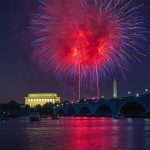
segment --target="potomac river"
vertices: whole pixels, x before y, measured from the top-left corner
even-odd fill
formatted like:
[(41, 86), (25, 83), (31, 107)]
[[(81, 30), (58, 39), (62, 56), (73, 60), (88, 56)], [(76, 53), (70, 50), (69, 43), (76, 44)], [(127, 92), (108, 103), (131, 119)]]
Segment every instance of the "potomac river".
[(11, 119), (7, 121), (0, 121), (0, 150), (150, 150), (150, 119), (127, 119), (115, 120), (111, 118), (81, 117), (63, 117), (58, 120), (53, 120), (50, 118), (44, 118), (37, 122), (30, 122), (28, 118), (21, 118)]

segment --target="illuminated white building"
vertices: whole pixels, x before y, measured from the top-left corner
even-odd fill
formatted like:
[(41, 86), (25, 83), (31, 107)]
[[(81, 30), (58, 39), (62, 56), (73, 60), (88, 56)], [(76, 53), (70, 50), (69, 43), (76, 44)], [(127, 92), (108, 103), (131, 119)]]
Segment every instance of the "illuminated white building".
[(117, 81), (115, 79), (113, 82), (113, 98), (118, 98), (117, 91)]
[(46, 103), (50, 103), (54, 104), (56, 103), (60, 103), (60, 97), (58, 97), (56, 93), (32, 93), (27, 95), (29, 96), (27, 97), (25, 97), (25, 104), (30, 106), (32, 108), (38, 105), (41, 105), (42, 106), (46, 104)]

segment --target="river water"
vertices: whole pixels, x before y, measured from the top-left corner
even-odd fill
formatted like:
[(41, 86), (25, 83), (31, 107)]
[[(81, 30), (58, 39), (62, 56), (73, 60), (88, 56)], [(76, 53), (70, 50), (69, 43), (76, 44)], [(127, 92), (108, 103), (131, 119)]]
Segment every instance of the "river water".
[(6, 122), (4, 121), (0, 121), (0, 150), (150, 150), (150, 119), (128, 119), (116, 120), (109, 118), (97, 118), (93, 117), (89, 118), (85, 117), (65, 117), (58, 120), (51, 120), (51, 118), (45, 118), (38, 122), (29, 122), (28, 118), (24, 118), (12, 119)]

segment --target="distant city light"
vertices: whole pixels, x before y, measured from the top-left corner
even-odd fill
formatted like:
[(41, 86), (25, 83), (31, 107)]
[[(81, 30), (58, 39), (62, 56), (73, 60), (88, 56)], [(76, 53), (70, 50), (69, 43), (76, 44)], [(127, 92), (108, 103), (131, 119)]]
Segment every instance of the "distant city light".
[(145, 89), (145, 92), (148, 92), (149, 90), (150, 89)]
[(128, 95), (131, 95), (131, 92), (129, 90)]
[(104, 96), (101, 97), (104, 98)]
[(136, 97), (139, 97), (139, 94), (137, 92)]

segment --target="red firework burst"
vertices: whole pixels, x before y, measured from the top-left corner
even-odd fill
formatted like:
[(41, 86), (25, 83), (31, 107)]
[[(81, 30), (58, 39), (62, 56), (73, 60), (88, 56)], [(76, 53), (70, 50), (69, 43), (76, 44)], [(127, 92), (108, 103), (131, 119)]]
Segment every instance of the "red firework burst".
[[(32, 29), (36, 32), (34, 32), (38, 38), (33, 44), (36, 45), (36, 49), (34, 52), (34, 58), (37, 59), (41, 68), (47, 71), (51, 70), (51, 68), (60, 75), (69, 75), (72, 77), (81, 76), (81, 79), (89, 78), (93, 80), (98, 79), (99, 74), (102, 77), (106, 76), (106, 74), (111, 72), (117, 68), (123, 72), (123, 70), (127, 70), (127, 68), (135, 54), (139, 53), (138, 49), (141, 45), (143, 40), (143, 35), (145, 31), (145, 28), (143, 28), (143, 21), (140, 16), (137, 16), (137, 11), (138, 7), (134, 5), (133, 1), (126, 2), (123, 0), (120, 1), (116, 0), (53, 0), (49, 1), (45, 0), (46, 1), (41, 2), (42, 6), (39, 14), (34, 14), (32, 22)], [(140, 42), (136, 41), (140, 40)]]

